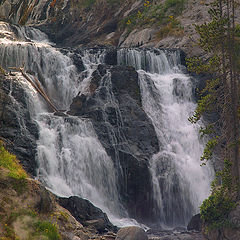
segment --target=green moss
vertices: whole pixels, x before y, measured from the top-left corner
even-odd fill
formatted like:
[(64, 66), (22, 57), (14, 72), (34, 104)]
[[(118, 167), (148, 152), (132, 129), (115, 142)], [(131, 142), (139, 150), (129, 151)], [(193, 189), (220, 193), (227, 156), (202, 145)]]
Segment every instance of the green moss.
[(20, 164), (15, 155), (14, 155), (10, 153), (4, 148), (3, 144), (4, 143), (0, 141), (0, 167), (4, 168), (8, 170), (8, 176), (10, 177), (10, 181), (9, 182), (14, 190), (19, 194), (21, 194), (26, 190), (27, 186), (27, 182), (26, 180), (27, 174)]
[(26, 172), (24, 170), (17, 159), (15, 155), (9, 153), (4, 147), (2, 142), (0, 140), (0, 167), (2, 167), (9, 170), (9, 174), (8, 172), (9, 177), (10, 177), (17, 180), (22, 180), (26, 178), (27, 176)]

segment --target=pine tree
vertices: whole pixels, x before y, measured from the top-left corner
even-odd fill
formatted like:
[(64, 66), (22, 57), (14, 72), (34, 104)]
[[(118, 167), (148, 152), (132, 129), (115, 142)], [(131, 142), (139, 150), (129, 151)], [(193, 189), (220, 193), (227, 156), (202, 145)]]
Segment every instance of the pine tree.
[(210, 228), (216, 228), (220, 230), (227, 225), (227, 217), (230, 211), (236, 206), (235, 202), (240, 199), (239, 186), (240, 167), (239, 152), (239, 83), (240, 77), (238, 64), (240, 56), (237, 47), (240, 43), (240, 39), (236, 37), (235, 10), (237, 4), (237, 0), (213, 0), (209, 6), (210, 22), (196, 26), (196, 30), (200, 36), (199, 41), (199, 45), (206, 53), (205, 58), (196, 58), (187, 60), (189, 69), (198, 73), (205, 72), (203, 73), (211, 74), (212, 78), (206, 83), (206, 87), (202, 90), (200, 99), (196, 110), (190, 121), (194, 123), (198, 121), (206, 112), (217, 112), (220, 118), (215, 122), (209, 124), (205, 129), (201, 129), (201, 134), (208, 134), (210, 138), (206, 145), (201, 159), (204, 165), (213, 156), (214, 150), (220, 157), (221, 161), (224, 165), (223, 169), (216, 174), (216, 178), (212, 185), (212, 193), (210, 197), (204, 201), (200, 209), (201, 216), (204, 221), (204, 224)]
[[(190, 119), (191, 122), (196, 122), (201, 118), (203, 114), (209, 111), (217, 110), (220, 117), (218, 121), (201, 130), (202, 133), (211, 133), (213, 137), (209, 141), (206, 145), (202, 160), (209, 160), (212, 156), (213, 149), (220, 151), (221, 159), (229, 159), (233, 164), (233, 175), (239, 180), (240, 171), (239, 160), (239, 119), (238, 115), (239, 99), (239, 72), (237, 66), (237, 59), (240, 55), (236, 55), (236, 41), (240, 41), (235, 38), (235, 14), (236, 0), (214, 0), (209, 7), (209, 13), (211, 18), (210, 22), (196, 26), (196, 30), (200, 36), (199, 41), (199, 45), (206, 53), (206, 58), (197, 58), (188, 60), (188, 65), (189, 69), (198, 73), (204, 72), (213, 75), (213, 78), (207, 82), (206, 86), (201, 93), (202, 95), (194, 115)], [(220, 132), (213, 134), (213, 129), (219, 129), (220, 126)]]

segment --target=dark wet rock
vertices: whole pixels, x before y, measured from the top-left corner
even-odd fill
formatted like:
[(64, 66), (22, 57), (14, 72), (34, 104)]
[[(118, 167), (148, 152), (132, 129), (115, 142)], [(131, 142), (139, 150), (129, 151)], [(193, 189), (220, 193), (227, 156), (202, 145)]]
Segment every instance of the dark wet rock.
[(202, 229), (202, 222), (200, 214), (196, 214), (198, 215), (194, 215), (191, 219), (187, 227), (188, 230), (195, 230), (200, 232)]
[(91, 94), (87, 96), (77, 96), (71, 105), (69, 113), (79, 116), (83, 116), (91, 119), (94, 127), (99, 139), (114, 163), (118, 173), (117, 177), (120, 196), (122, 201), (130, 216), (143, 222), (147, 222), (154, 219), (154, 210), (151, 175), (149, 169), (149, 160), (153, 154), (159, 150), (158, 141), (155, 131), (151, 122), (142, 108), (137, 73), (133, 67), (111, 66), (100, 66), (93, 74), (90, 86), (90, 90)]
[(105, 57), (105, 63), (109, 65), (117, 65), (117, 49), (109, 49), (106, 54)]
[(92, 76), (89, 88), (91, 94), (93, 94), (98, 87), (102, 78), (106, 73), (106, 70), (103, 65), (99, 64), (97, 70), (92, 73)]
[(72, 54), (74, 55), (70, 56), (73, 61), (74, 64), (77, 68), (79, 72), (81, 72), (85, 70), (85, 67), (82, 60), (81, 56), (78, 54)]
[(58, 201), (60, 205), (70, 211), (71, 213), (76, 219), (78, 221), (84, 226), (92, 227), (96, 229), (99, 233), (101, 233), (109, 231), (117, 231), (117, 227), (113, 226), (111, 222), (109, 220), (106, 214), (100, 209), (96, 207), (89, 201), (76, 196), (71, 196), (73, 197), (65, 198), (59, 198)]
[(116, 240), (148, 240), (148, 237), (146, 233), (142, 228), (135, 226), (131, 226), (129, 227), (125, 227), (120, 229), (117, 233)]
[(55, 112), (54, 115), (57, 116), (63, 117), (67, 117), (67, 114), (63, 112), (59, 111), (57, 112)]
[(132, 67), (127, 67), (117, 66), (112, 68), (111, 69), (111, 80), (112, 82), (113, 92), (117, 98), (119, 101), (119, 99), (123, 94), (127, 94), (133, 99), (134, 99), (137, 104), (141, 107), (141, 98), (140, 91), (138, 83), (138, 75), (134, 68)]
[(73, 101), (70, 107), (70, 111), (67, 113), (74, 115), (78, 114), (76, 113), (79, 112), (83, 105), (86, 100), (86, 96), (85, 95), (81, 95), (79, 96), (75, 96), (77, 97), (73, 98)]
[(36, 141), (38, 138), (38, 128), (36, 123), (32, 120), (31, 115), (28, 109), (29, 105), (29, 100), (27, 95), (25, 91), (19, 83), (13, 78), (0, 76), (0, 137), (6, 140), (6, 145), (7, 149), (14, 153), (23, 165), (26, 170), (32, 175), (36, 175), (37, 163), (35, 159), (36, 151)]

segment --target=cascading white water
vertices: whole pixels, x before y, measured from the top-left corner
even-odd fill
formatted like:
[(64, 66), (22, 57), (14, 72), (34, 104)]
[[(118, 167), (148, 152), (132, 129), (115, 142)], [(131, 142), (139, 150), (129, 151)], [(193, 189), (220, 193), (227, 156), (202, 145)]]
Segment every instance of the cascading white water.
[(134, 67), (138, 70), (142, 99), (143, 108), (151, 119), (158, 137), (160, 147), (160, 151), (151, 158), (151, 168), (153, 189), (154, 195), (157, 205), (157, 210), (161, 223), (169, 225), (186, 225), (192, 215), (198, 212), (200, 203), (208, 196), (209, 192), (212, 175), (211, 169), (204, 168), (200, 166), (200, 157), (203, 151), (203, 145), (198, 133), (200, 128), (199, 124), (193, 125), (188, 120), (195, 109), (196, 105), (193, 100), (192, 91), (193, 87), (191, 79), (188, 75), (183, 74), (179, 68), (180, 64), (180, 55), (178, 51), (167, 52), (162, 50), (149, 51), (130, 49), (122, 49), (118, 51), (118, 64), (123, 65), (129, 65)]
[[(24, 84), (28, 86), (29, 104), (31, 114), (39, 126), (38, 154), (38, 179), (42, 181), (49, 189), (58, 195), (68, 197), (68, 196), (77, 195), (89, 200), (106, 212), (113, 223), (120, 226), (128, 224), (135, 224), (134, 220), (127, 219), (127, 214), (120, 203), (116, 183), (116, 175), (114, 166), (112, 161), (99, 141), (92, 125), (90, 121), (71, 116), (59, 117), (47, 112), (48, 108), (32, 87), (23, 78), (19, 77)], [(91, 74), (102, 60), (103, 54), (102, 50), (92, 53), (86, 50), (81, 53), (86, 70), (79, 74), (70, 57), (63, 54), (57, 49), (51, 46), (46, 36), (38, 30), (30, 28), (21, 28), (17, 27), (17, 35), (13, 33), (11, 27), (5, 23), (0, 23), (0, 31), (6, 36), (0, 39), (0, 65), (7, 69), (10, 67), (22, 67), (24, 62), (25, 69), (35, 73), (37, 77), (41, 82), (50, 97), (58, 108), (67, 110), (72, 100), (79, 92), (86, 94)]]
[[(194, 126), (187, 122), (187, 117), (191, 115), (195, 107), (192, 98), (192, 85), (189, 77), (181, 72), (178, 68), (180, 61), (178, 52), (123, 50), (118, 50), (118, 59), (120, 64), (133, 66), (138, 70), (143, 104), (144, 109), (152, 121), (158, 136), (161, 150), (151, 158), (151, 169), (153, 184), (153, 190), (156, 202), (156, 212), (160, 217), (161, 222), (170, 225), (185, 225), (190, 216), (196, 212), (199, 204), (208, 193), (211, 174), (208, 170), (199, 167), (199, 160), (203, 146), (198, 138), (198, 125)], [(98, 139), (90, 121), (76, 117), (59, 117), (47, 112), (48, 108), (33, 89), (28, 84), (29, 104), (31, 114), (38, 124), (40, 132), (38, 143), (38, 160), (39, 164), (38, 177), (52, 191), (62, 196), (78, 195), (88, 199), (108, 213), (112, 222), (118, 225), (134, 223), (127, 220), (119, 220), (120, 216), (127, 216), (120, 203), (116, 183), (116, 171), (112, 161), (107, 154)], [(84, 50), (80, 53), (86, 69), (82, 73), (78, 72), (70, 57), (71, 53), (65, 55), (59, 50), (53, 47), (45, 34), (33, 28), (22, 28), (15, 26), (15, 34), (8, 24), (0, 23), (0, 32), (6, 37), (0, 38), (0, 63), (4, 68), (13, 67), (21, 67), (24, 62), (25, 69), (34, 72), (55, 104), (60, 109), (67, 110), (72, 100), (79, 92), (87, 94), (91, 74), (103, 60), (103, 50), (95, 51)], [(122, 120), (115, 98), (110, 93), (111, 84), (108, 71), (102, 79), (100, 84), (107, 88), (106, 95), (109, 104), (100, 107), (115, 106), (120, 127)], [(116, 136), (113, 133), (111, 141), (114, 146)], [(124, 137), (120, 132), (118, 138)], [(22, 82), (26, 85), (26, 81), (22, 78)]]

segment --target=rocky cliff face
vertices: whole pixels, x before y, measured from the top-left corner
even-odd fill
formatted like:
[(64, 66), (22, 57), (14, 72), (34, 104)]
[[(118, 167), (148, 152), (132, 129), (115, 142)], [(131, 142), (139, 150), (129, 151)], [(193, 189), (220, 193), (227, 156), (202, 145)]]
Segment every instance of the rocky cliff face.
[[(170, 1), (158, 0), (150, 1), (148, 5), (145, 0), (115, 0), (111, 1), (105, 0), (94, 0), (90, 1), (84, 0), (78, 1), (62, 0), (58, 1), (54, 0), (5, 0), (0, 3), (0, 19), (20, 24), (29, 24), (37, 26), (51, 37), (53, 41), (65, 46), (98, 45), (111, 45), (125, 47), (144, 47), (149, 46), (153, 47), (174, 48), (181, 48), (190, 56), (200, 55), (204, 53), (196, 46), (197, 36), (194, 28), (194, 24), (200, 24), (208, 20), (207, 6), (204, 5), (211, 0), (205, 1), (187, 0), (183, 1)], [(237, 9), (236, 17), (236, 21), (240, 22), (239, 15), (239, 9)]]
[(0, 79), (0, 137), (4, 139), (7, 144), (8, 149), (11, 149), (12, 152), (17, 155), (19, 159), (22, 163), (25, 169), (32, 175), (36, 175), (36, 171), (37, 165), (35, 158), (36, 152), (36, 141), (38, 138), (38, 128), (36, 123), (32, 119), (28, 107), (29, 103), (28, 98), (25, 91), (19, 81), (17, 76), (10, 76), (6, 77), (2, 75)]
[[(53, 55), (59, 57), (70, 56), (69, 63), (74, 65), (76, 71), (80, 78), (84, 76), (85, 67), (82, 60), (85, 51), (91, 52), (93, 56), (99, 52), (105, 52), (105, 57), (103, 61), (91, 75), (91, 79), (89, 89), (89, 94), (75, 97), (68, 113), (75, 116), (86, 117), (91, 120), (101, 143), (112, 160), (117, 173), (117, 190), (122, 204), (127, 209), (130, 216), (143, 222), (147, 222), (154, 219), (154, 208), (152, 188), (152, 181), (149, 166), (149, 161), (152, 155), (156, 153), (159, 149), (156, 133), (150, 120), (142, 109), (140, 91), (138, 81), (138, 75), (134, 67), (117, 66), (117, 51), (113, 48), (74, 49), (70, 50), (60, 48), (55, 50), (53, 48), (54, 53), (60, 50), (58, 55)], [(25, 91), (32, 91), (23, 80), (23, 76), (19, 73), (15, 72), (13, 73), (9, 72), (10, 68), (5, 76), (1, 75), (1, 100), (0, 104), (1, 116), (1, 123), (0, 136), (5, 139), (8, 144), (8, 149), (15, 153), (25, 168), (31, 175), (36, 176), (36, 172), (38, 167), (37, 158), (38, 160), (37, 142), (39, 139), (39, 131), (35, 116), (34, 101), (38, 101), (38, 99), (31, 99), (30, 94)], [(17, 27), (6, 24), (1, 25), (7, 31), (2, 31), (6, 41), (10, 41), (12, 48), (8, 48), (8, 43), (1, 45), (1, 49), (3, 56), (1, 64), (4, 68), (13, 67), (19, 67), (20, 59), (24, 59), (26, 65), (25, 69), (34, 70), (42, 84), (46, 88), (46, 83), (43, 76), (47, 77), (50, 75), (44, 75), (45, 67), (41, 66), (42, 62), (45, 57), (43, 49), (45, 49), (45, 45), (39, 45), (40, 49), (36, 48), (33, 42), (28, 39), (32, 36), (25, 34), (30, 29), (24, 28), (23, 34)], [(23, 49), (19, 48), (15, 43), (20, 37)], [(63, 90), (58, 88), (56, 84), (52, 90), (57, 94)], [(32, 60), (33, 52), (40, 58)], [(68, 116), (58, 113), (59, 118)], [(19, 52), (19, 59), (16, 57)], [(11, 55), (5, 54), (7, 51)]]
[(91, 92), (91, 96), (80, 95), (73, 99), (73, 102), (70, 108), (69, 114), (86, 117), (91, 119), (99, 139), (109, 155), (113, 160), (118, 173), (118, 185), (122, 200), (128, 211), (131, 216), (141, 221), (146, 222), (154, 219), (153, 198), (152, 194), (151, 177), (148, 166), (151, 156), (159, 150), (157, 137), (153, 127), (145, 112), (142, 110), (139, 85), (138, 84), (138, 75), (134, 68), (130, 67), (99, 65), (97, 70), (93, 73), (90, 85)]

